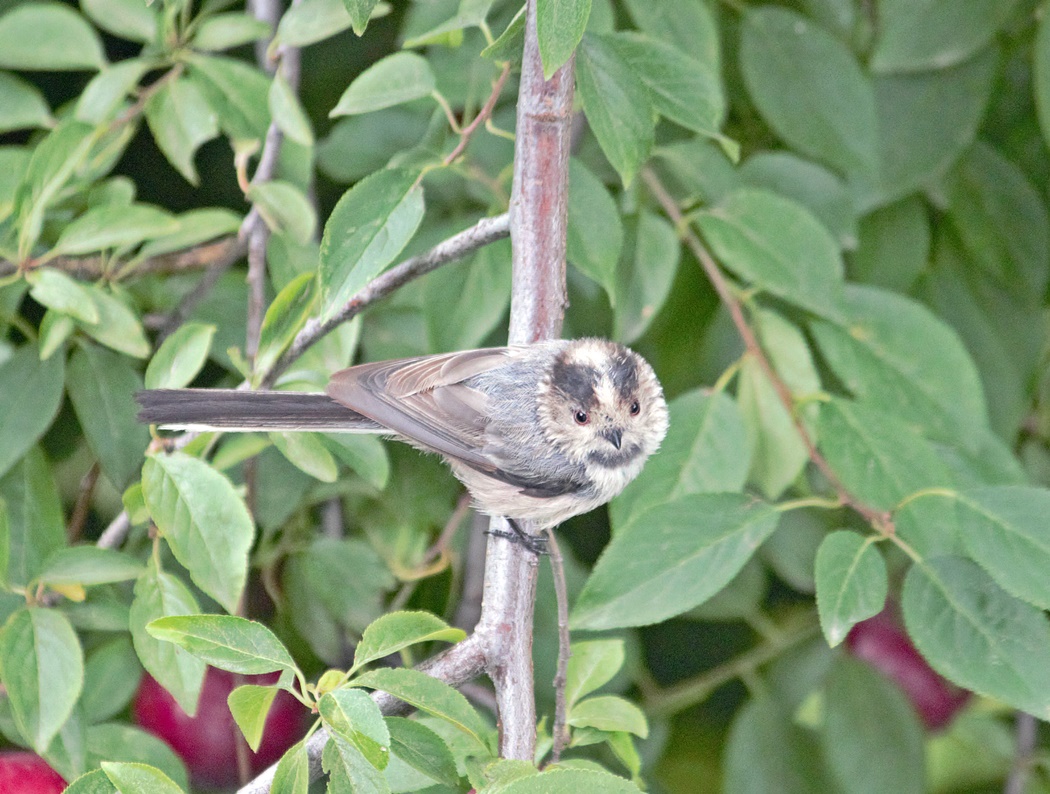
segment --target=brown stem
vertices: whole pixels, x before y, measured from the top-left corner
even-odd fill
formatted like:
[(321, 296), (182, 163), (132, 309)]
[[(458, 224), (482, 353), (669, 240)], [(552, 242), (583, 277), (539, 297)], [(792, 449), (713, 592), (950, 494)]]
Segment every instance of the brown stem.
[(81, 480), (76, 499), (67, 528), (67, 538), (70, 543), (76, 542), (82, 534), (84, 525), (90, 508), (90, 503), (100, 472), (100, 463), (95, 462)]
[(508, 77), (510, 73), (510, 63), (508, 62), (495, 82), (489, 97), (478, 114), (460, 133), (460, 139), (457, 145), (443, 161), (444, 165), (448, 166), (452, 163), (463, 153), (476, 129), (488, 119), (493, 111)]
[(387, 297), (403, 285), (444, 265), (458, 260), (489, 244), (507, 236), (509, 232), (509, 215), (481, 219), (473, 226), (445, 240), (423, 254), (408, 259), (377, 277), (347, 302), (338, 313), (326, 322), (308, 321), (287, 350), (261, 382), (261, 388), (270, 388), (282, 373), (310, 347), (337, 327), (356, 316), (367, 307)]
[(846, 488), (830, 465), (817, 448), (796, 407), (789, 388), (773, 367), (746, 318), (743, 309), (711, 254), (688, 225), (676, 202), (652, 170), (644, 167), (642, 177), (650, 191), (678, 229), (682, 239), (699, 262), (720, 299), (727, 308), (749, 355), (753, 357), (772, 385), (780, 401), (787, 411), (807, 451), (809, 458), (827, 480), (842, 504), (851, 508), (883, 534), (894, 534), (893, 521), (890, 513), (870, 507)]
[(551, 568), (557, 605), (559, 648), (556, 674), (553, 683), (555, 694), (555, 715), (552, 730), (553, 743), (550, 762), (557, 764), (570, 738), (566, 727), (567, 715), (567, 706), (565, 696), (568, 664), (571, 653), (571, 641), (569, 629), (568, 596), (564, 567), (564, 560), (554, 532), (548, 530), (548, 541)]

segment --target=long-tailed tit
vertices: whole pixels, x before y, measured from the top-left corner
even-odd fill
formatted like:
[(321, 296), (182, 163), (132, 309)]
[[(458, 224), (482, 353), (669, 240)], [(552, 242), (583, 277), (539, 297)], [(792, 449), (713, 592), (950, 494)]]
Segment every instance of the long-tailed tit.
[(531, 520), (540, 531), (609, 501), (633, 480), (667, 433), (668, 415), (661, 387), (650, 365), (639, 354), (608, 340), (589, 338), (572, 341), (558, 340), (363, 364), (334, 373), (324, 394), (204, 389), (154, 390), (138, 392), (139, 420), (172, 428), (222, 430), (258, 430), (387, 433), (424, 451), (441, 454), (473, 496), (476, 507), (487, 514), (507, 517), (516, 533), (521, 531), (512, 519)]

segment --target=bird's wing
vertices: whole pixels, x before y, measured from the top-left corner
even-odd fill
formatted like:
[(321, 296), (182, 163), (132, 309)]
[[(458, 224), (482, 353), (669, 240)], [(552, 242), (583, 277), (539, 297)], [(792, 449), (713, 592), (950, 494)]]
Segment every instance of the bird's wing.
[(507, 364), (511, 350), (507, 348), (489, 348), (359, 365), (334, 373), (326, 389), (330, 397), (424, 447), (456, 459), (482, 471), (492, 472), (498, 465), (481, 452), (488, 420), (486, 394), (463, 384), (470, 377)]

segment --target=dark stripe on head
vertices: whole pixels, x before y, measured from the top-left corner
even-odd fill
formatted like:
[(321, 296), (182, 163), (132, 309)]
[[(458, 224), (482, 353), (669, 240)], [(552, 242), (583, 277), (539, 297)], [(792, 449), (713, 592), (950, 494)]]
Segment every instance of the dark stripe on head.
[(596, 403), (595, 387), (598, 377), (598, 371), (592, 367), (577, 363), (570, 363), (565, 360), (565, 355), (561, 354), (555, 360), (551, 373), (551, 383), (553, 388), (561, 392), (581, 408), (586, 408)]
[(638, 386), (638, 368), (636, 358), (630, 351), (622, 348), (613, 356), (613, 363), (611, 371), (612, 382), (623, 400), (633, 398)]

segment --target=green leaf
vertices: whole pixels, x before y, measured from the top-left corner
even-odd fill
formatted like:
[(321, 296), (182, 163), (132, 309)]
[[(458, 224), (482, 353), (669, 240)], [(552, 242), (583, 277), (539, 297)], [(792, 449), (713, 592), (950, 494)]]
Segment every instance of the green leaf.
[(0, 415), (5, 419), (0, 425), (0, 475), (6, 473), (39, 439), (51, 424), (61, 404), (63, 387), (64, 365), (63, 356), (53, 356), (42, 362), (34, 346), (25, 344), (0, 366)]
[(263, 624), (232, 615), (191, 615), (163, 617), (152, 621), (145, 629), (154, 638), (178, 644), (209, 664), (234, 673), (258, 674), (284, 670), (295, 672), (295, 663), (280, 640)]
[(591, 0), (536, 0), (536, 35), (545, 79), (549, 80), (556, 71), (569, 60), (584, 35), (591, 9)]
[(849, 261), (848, 271), (854, 280), (902, 293), (907, 293), (928, 264), (931, 247), (931, 230), (926, 206), (920, 197), (913, 196), (883, 207), (861, 219), (859, 226), (859, 242)]
[(38, 448), (31, 447), (22, 458), (0, 481), (0, 495), (7, 507), (9, 550), (9, 562), (2, 577), (12, 586), (24, 586), (37, 576), (46, 557), (66, 544), (65, 521), (59, 496), (46, 459)]
[(812, 732), (800, 726), (772, 696), (764, 694), (746, 702), (737, 712), (730, 729), (724, 755), (724, 790), (736, 794), (762, 794), (775, 791), (779, 794), (807, 794), (836, 790), (831, 788), (820, 762), (821, 754)]
[(258, 752), (270, 707), (281, 687), (274, 685), (264, 685), (244, 684), (231, 691), (227, 699), (227, 703), (231, 713), (252, 752)]
[(774, 192), (807, 208), (831, 234), (841, 249), (851, 251), (858, 247), (858, 233), (856, 212), (853, 199), (847, 184), (826, 167), (787, 152), (760, 152), (747, 158), (738, 172), (745, 185)]
[(739, 490), (743, 488), (750, 464), (750, 450), (741, 416), (735, 402), (722, 392), (707, 394), (698, 389), (676, 397), (669, 405), (669, 423), (676, 430), (666, 438), (659, 454), (653, 457), (639, 475), (610, 505), (610, 516), (615, 532), (619, 533), (624, 526), (633, 522), (651, 507), (686, 495), (707, 492)]
[(118, 108), (123, 107), (125, 98), (133, 91), (150, 67), (150, 61), (133, 57), (105, 67), (91, 79), (78, 98), (74, 115), (77, 120), (92, 125), (100, 124), (115, 114)]
[(672, 44), (636, 32), (623, 32), (610, 35), (607, 40), (618, 53), (636, 72), (649, 90), (653, 107), (659, 114), (688, 129), (712, 137), (717, 137), (725, 115), (726, 106), (719, 75), (710, 65), (687, 54)]
[(89, 290), (100, 320), (94, 324), (80, 323), (81, 328), (90, 336), (107, 347), (135, 358), (147, 358), (151, 348), (138, 318), (123, 301), (107, 292), (101, 286), (92, 285)]
[(0, 496), (0, 588), (7, 589), (10, 585), (8, 573), (11, 556), (11, 525), (7, 505), (4, 499)]
[(299, 188), (290, 183), (276, 180), (252, 184), (245, 195), (255, 206), (271, 231), (288, 235), (301, 244), (309, 242), (313, 237), (317, 221), (316, 213), (311, 203)]
[[(753, 356), (747, 355), (742, 360), (738, 384), (737, 397), (753, 453), (749, 478), (770, 500), (779, 497), (798, 476), (808, 461), (808, 452), (792, 416), (784, 406), (774, 386)], [(760, 341), (773, 366), (793, 396), (804, 401), (819, 393), (821, 385), (808, 345), (800, 330), (774, 312), (759, 309), (753, 316)], [(818, 411), (817, 403), (802, 404), (797, 410), (813, 437), (812, 427)]]
[(703, 0), (625, 0), (624, 5), (637, 28), (655, 39), (672, 43), (688, 55), (698, 58), (715, 70), (719, 70), (720, 58), (719, 25), (714, 10)]
[(203, 92), (208, 103), (218, 115), (220, 127), (235, 141), (262, 140), (270, 122), (267, 98), (271, 81), (265, 74), (242, 61), (220, 56), (208, 56), (192, 55), (187, 59), (191, 69), (190, 73), (195, 83)]
[(328, 730), (354, 745), (373, 767), (379, 770), (385, 769), (389, 763), (390, 745), (390, 735), (378, 706), (364, 691), (352, 689), (338, 689), (322, 696), (318, 708), (323, 722)]
[(960, 535), (969, 554), (1009, 593), (1046, 610), (1050, 604), (1050, 589), (1045, 577), (1046, 565), (1050, 563), (1050, 532), (1046, 520), (1050, 499), (1050, 491), (1036, 487), (1002, 486), (968, 490), (956, 495), (956, 506)]
[(145, 107), (146, 121), (158, 147), (170, 163), (192, 185), (199, 185), (199, 177), (193, 160), (199, 147), (219, 134), (219, 115), (207, 101), (203, 93), (192, 80), (181, 77), (164, 84), (149, 98)]
[(402, 45), (405, 49), (437, 44), (454, 47), (461, 43), (464, 29), (475, 27), (484, 27), (486, 17), (495, 0), (462, 0), (459, 4), (456, 14), (442, 23), (423, 32), (407, 37)]
[(398, 652), (409, 646), (423, 642), (440, 641), (456, 643), (467, 637), (463, 630), (451, 627), (441, 619), (427, 612), (414, 611), (389, 612), (370, 624), (363, 633), (354, 653), (354, 668), (359, 668), (370, 662)]
[[(860, 403), (894, 414), (901, 420), (943, 441), (961, 440), (964, 446), (973, 447), (981, 430), (987, 427), (987, 411), (980, 377), (968, 353), (953, 330), (924, 306), (904, 296), (872, 287), (848, 285), (843, 298), (845, 320), (835, 324), (817, 321), (810, 326), (823, 355), (836, 375)], [(916, 338), (925, 340), (923, 344), (915, 344)]]
[(606, 695), (584, 699), (570, 708), (567, 720), (569, 725), (579, 728), (592, 728), (609, 732), (625, 731), (645, 739), (648, 735), (649, 729), (644, 713), (634, 704), (618, 696)]
[(999, 58), (996, 48), (992, 47), (953, 68), (905, 75), (881, 75), (874, 80), (876, 104), (880, 174), (875, 188), (858, 179), (855, 192), (858, 207), (864, 211), (900, 199), (923, 187), (950, 167), (974, 141), (992, 92)]
[(241, 226), (242, 217), (226, 209), (211, 208), (186, 211), (178, 216), (179, 229), (171, 234), (157, 237), (144, 244), (137, 255), (141, 259), (188, 248), (222, 236), (236, 234)]
[(870, 60), (870, 67), (875, 72), (911, 72), (946, 68), (962, 62), (987, 45), (1012, 16), (1018, 4), (1017, 0), (972, 0), (965, 5), (965, 13), (960, 14), (960, 4), (954, 0), (887, 0), (880, 6), (878, 39)]
[(171, 389), (182, 388), (191, 382), (206, 362), (216, 329), (214, 325), (190, 322), (182, 325), (163, 342), (150, 361), (145, 373), (145, 388), (150, 389)]
[(825, 685), (824, 718), (821, 735), (822, 747), (830, 770), (844, 790), (861, 794), (880, 794), (891, 791), (903, 794), (922, 794), (926, 789), (925, 783), (924, 734), (916, 713), (897, 683), (860, 661), (840, 656), (833, 665)]
[(538, 774), (520, 778), (498, 788), (499, 794), (580, 794), (584, 792), (601, 792), (601, 794), (639, 794), (640, 789), (631, 782), (607, 772), (589, 768), (568, 769), (564, 768), (554, 768)]
[(281, 18), (274, 42), (295, 47), (303, 47), (331, 37), (351, 27), (352, 21), (343, 0), (304, 0), (300, 3), (287, 9)]
[(268, 372), (304, 325), (314, 306), (315, 298), (314, 286), (316, 281), (314, 274), (311, 272), (300, 275), (288, 283), (280, 292), (268, 308), (262, 324), (258, 353), (255, 362), (256, 371), (262, 373)]
[(175, 699), (185, 713), (195, 715), (207, 665), (176, 644), (157, 640), (147, 632), (146, 626), (154, 620), (168, 616), (199, 614), (200, 608), (192, 593), (179, 579), (159, 569), (155, 560), (151, 560), (146, 571), (136, 583), (128, 621), (134, 647), (144, 667)]
[[(19, 228), (18, 248), (19, 258), (27, 258), (38, 240), (43, 227), (45, 212), (55, 201), (76, 170), (80, 167), (94, 143), (93, 128), (77, 121), (65, 120), (54, 129), (35, 147), (16, 196), (14, 211), (17, 215)], [(5, 19), (31, 6), (21, 6), (0, 19), (0, 27)]]
[(717, 205), (698, 214), (695, 220), (719, 260), (736, 274), (760, 288), (819, 315), (835, 317), (841, 316), (843, 265), (837, 244), (826, 229), (809, 211), (792, 201), (762, 190), (743, 188), (732, 192)]
[(854, 625), (880, 612), (885, 604), (888, 588), (886, 566), (874, 542), (874, 537), (866, 539), (851, 531), (841, 530), (827, 535), (818, 549), (815, 564), (815, 572), (818, 612), (822, 629), (830, 648), (840, 644)]
[(270, 432), (268, 437), (285, 458), (303, 472), (323, 482), (335, 482), (338, 475), (338, 467), (332, 455), (316, 434), (299, 432)]
[(39, 329), (39, 338), (38, 342), (40, 347), (39, 357), (41, 361), (47, 360), (64, 345), (76, 329), (76, 322), (68, 315), (59, 313), (52, 310), (48, 310), (41, 321)]
[(67, 390), (89, 446), (98, 459), (106, 476), (119, 489), (125, 488), (138, 473), (144, 451), (150, 440), (148, 429), (136, 421), (137, 408), (133, 395), (142, 388), (142, 380), (127, 358), (87, 343), (79, 347), (70, 358)]
[(232, 613), (236, 610), (246, 581), (248, 554), (254, 540), (254, 529), (250, 515), (228, 479), (204, 463), (181, 452), (148, 458), (143, 468), (144, 497), (153, 519), (178, 560), (187, 568), (194, 582)]
[(367, 672), (353, 679), (350, 685), (382, 690), (426, 713), (446, 721), (477, 741), (481, 746), (486, 747), (485, 737), (490, 731), (480, 716), (462, 694), (441, 681), (416, 670), (404, 668), (382, 668)]
[(308, 794), (310, 780), (309, 767), (309, 760), (304, 742), (300, 741), (287, 750), (278, 763), (272, 783), (271, 790), (277, 794)]
[(47, 127), (54, 122), (47, 101), (35, 86), (11, 74), (0, 73), (0, 133), (23, 129)]
[(390, 735), (390, 751), (405, 763), (432, 779), (447, 786), (458, 787), (461, 782), (455, 759), (444, 740), (432, 730), (418, 721), (395, 717), (386, 717), (385, 721)]
[(821, 407), (819, 427), (820, 449), (847, 489), (867, 504), (878, 509), (892, 509), (907, 496), (925, 488), (950, 486), (950, 477), (930, 444), (894, 415), (868, 406), (839, 398), (833, 398)]
[(497, 62), (520, 62), (522, 57), (524, 34), (526, 19), (525, 15), (526, 7), (523, 5), (507, 25), (503, 31), (494, 41), (481, 51), (481, 56)]
[(57, 269), (45, 267), (32, 270), (25, 278), (32, 286), (30, 296), (39, 303), (55, 311), (88, 323), (96, 323), (99, 319), (98, 312), (91, 298), (91, 293), (78, 282)]
[(704, 602), (728, 583), (777, 525), (779, 512), (748, 495), (733, 493), (709, 493), (683, 496), (632, 516), (604, 550), (574, 607), (571, 623), (574, 628), (595, 630), (652, 624), (681, 613)]
[(740, 65), (748, 91), (758, 110), (777, 134), (794, 149), (828, 164), (844, 175), (870, 181), (878, 172), (876, 105), (872, 87), (846, 45), (800, 14), (783, 8), (765, 6), (748, 10), (744, 17), (740, 47)]
[(107, 641), (92, 650), (88, 655), (85, 664), (84, 690), (79, 704), (85, 721), (90, 724), (101, 722), (124, 710), (131, 702), (138, 688), (142, 675), (142, 669), (129, 637), (124, 633)]
[(390, 463), (386, 448), (381, 440), (373, 435), (343, 433), (345, 434), (321, 434), (331, 451), (346, 465), (365, 480), (368, 484), (377, 490), (383, 490), (388, 482), (390, 473)]
[(271, 35), (271, 28), (269, 23), (242, 12), (228, 12), (218, 14), (202, 19), (192, 42), (195, 49), (202, 51), (220, 51), (266, 39)]
[(312, 126), (295, 92), (280, 71), (274, 77), (268, 96), (270, 113), (279, 128), (289, 139), (306, 147), (312, 147), (315, 142)]
[(67, 618), (56, 610), (29, 606), (14, 612), (8, 619), (0, 633), (0, 679), (5, 687), (16, 724), (36, 752), (43, 753), (71, 714), (83, 687), (83, 654), (77, 637)]
[(648, 157), (653, 143), (655, 124), (648, 89), (631, 66), (604, 37), (587, 34), (582, 41), (576, 62), (576, 76), (579, 93), (588, 122), (607, 160), (619, 174), (625, 187), (629, 185), (640, 167)]
[(99, 37), (91, 26), (72, 8), (64, 5), (48, 3), (26, 2), (13, 8), (0, 16), (0, 68), (40, 71), (94, 70), (105, 65), (105, 57)]
[(603, 639), (577, 642), (572, 643), (571, 652), (568, 663), (565, 690), (565, 699), (570, 708), (582, 698), (608, 683), (622, 667), (625, 660), (624, 641), (620, 639)]
[(1037, 114), (1044, 141), (1050, 142), (1050, 19), (1044, 14), (1039, 19), (1033, 49), (1033, 90)]
[(148, 44), (156, 40), (159, 26), (159, 14), (157, 8), (138, 0), (81, 0), (80, 4), (82, 9), (99, 27), (120, 38)]
[(579, 161), (570, 160), (567, 244), (567, 259), (606, 291), (611, 304), (615, 306), (617, 299), (616, 284), (617, 268), (623, 242), (623, 229), (616, 203), (603, 184)]
[(960, 686), (997, 699), (1040, 718), (1050, 717), (1050, 668), (1044, 662), (1050, 655), (1050, 625), (1041, 610), (1008, 595), (975, 562), (957, 557), (940, 557), (912, 566), (905, 579), (902, 604), (906, 627), (914, 643), (934, 669)]
[(79, 776), (64, 790), (63, 794), (121, 794), (101, 769), (95, 770)]
[(165, 741), (143, 729), (122, 723), (106, 723), (87, 727), (85, 740), (89, 766), (97, 766), (103, 761), (141, 763), (156, 767), (185, 790), (190, 789), (184, 764)]
[(136, 245), (148, 239), (170, 233), (178, 229), (178, 222), (170, 213), (150, 205), (136, 204), (131, 206), (115, 205), (103, 205), (92, 208), (64, 228), (52, 251), (54, 255), (79, 255), (107, 249)]
[(402, 51), (384, 57), (357, 76), (342, 95), (328, 116), (333, 117), (372, 112), (429, 96), (433, 93), (436, 87), (435, 78), (428, 60), (415, 53)]
[(418, 227), (423, 215), (423, 190), (416, 183), (416, 172), (404, 169), (387, 169), (377, 172), (360, 181), (342, 196), (326, 222), (321, 247), (319, 271), (322, 305), (321, 320), (329, 319), (351, 298), (392, 262), (412, 237)]
[(672, 225), (655, 213), (643, 210), (638, 213), (635, 227), (628, 229), (634, 233), (629, 238), (634, 244), (628, 244), (628, 254), (620, 259), (616, 292), (618, 297), (614, 318), (615, 338), (626, 344), (634, 342), (646, 331), (669, 296), (678, 267), (681, 251), (677, 236)]
[(356, 35), (362, 36), (366, 28), (370, 18), (377, 4), (378, 0), (344, 0), (343, 4), (349, 14)]
[(978, 143), (971, 148), (948, 177), (948, 210), (952, 225), (973, 263), (1019, 302), (1027, 302), (1044, 292), (1050, 279), (1050, 230), (1046, 224), (1047, 206), (1021, 169), (989, 145)]
[(74, 585), (78, 584), (88, 586), (136, 579), (143, 571), (142, 565), (133, 558), (119, 551), (87, 545), (80, 545), (59, 549), (49, 555), (37, 577), (38, 582), (51, 586)]
[(182, 789), (166, 775), (158, 769), (145, 764), (135, 763), (120, 763), (101, 761), (102, 770), (110, 781), (121, 794), (182, 794)]
[(328, 794), (390, 794), (390, 786), (380, 771), (368, 762), (356, 747), (338, 735), (331, 735), (322, 752), (322, 770), (328, 774)]

